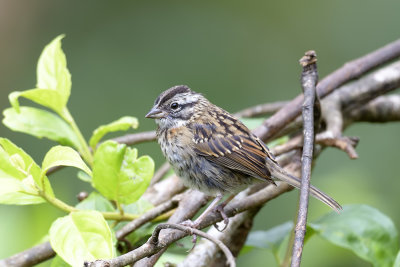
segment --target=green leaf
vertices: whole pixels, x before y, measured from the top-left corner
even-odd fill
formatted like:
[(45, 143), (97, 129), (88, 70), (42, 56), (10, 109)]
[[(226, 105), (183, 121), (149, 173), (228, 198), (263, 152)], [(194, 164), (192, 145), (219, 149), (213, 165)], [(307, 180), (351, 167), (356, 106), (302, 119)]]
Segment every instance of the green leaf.
[(123, 210), (127, 213), (133, 214), (140, 215), (154, 208), (154, 205), (149, 202), (149, 201), (142, 198), (140, 198), (135, 202), (124, 206)]
[(117, 120), (106, 125), (103, 125), (94, 130), (92, 137), (90, 139), (89, 143), (93, 150), (95, 150), (96, 146), (103, 136), (110, 132), (121, 131), (125, 131), (129, 129), (130, 128), (136, 129), (138, 126), (138, 122), (137, 118), (128, 116), (126, 116)]
[[(46, 193), (50, 196), (54, 196), (51, 186), (46, 176), (43, 177), (44, 180), (42, 182), (41, 170), (40, 168), (27, 153), (7, 139), (5, 138), (0, 138), (0, 161), (1, 163), (0, 168), (1, 172), (0, 173), (7, 174), (5, 177), (12, 178), (19, 180), (24, 183), (23, 186), (27, 186), (25, 192), (29, 194), (34, 194), (34, 192), (37, 192), (36, 187), (43, 190), (43, 184), (45, 185), (45, 189)], [(12, 187), (15, 188), (15, 185)], [(31, 190), (35, 189), (35, 191)]]
[(70, 95), (71, 85), (71, 76), (67, 68), (66, 59), (65, 55), (61, 48), (61, 41), (64, 37), (64, 35), (60, 35), (45, 47), (39, 59), (37, 67), (37, 88), (45, 89), (49, 89), (56, 90), (59, 94), (63, 103), (63, 108), (66, 104)]
[(33, 185), (32, 175), (21, 181), (17, 179), (11, 178), (5, 178), (0, 176), (0, 203), (3, 204), (26, 205), (31, 204), (37, 204), (45, 202), (45, 201), (42, 197), (38, 196), (38, 192)]
[(4, 117), (3, 121), (4, 125), (11, 129), (11, 130), (21, 132), (32, 135), (39, 138), (45, 137), (49, 139), (57, 142), (63, 145), (66, 145), (74, 147), (79, 150), (80, 147), (79, 142), (77, 137), (69, 125), (56, 114), (43, 110), (31, 107), (21, 107), (19, 113), (11, 107), (3, 111)]
[(9, 96), (10, 103), (17, 112), (20, 112), (19, 101), (18, 102), (19, 97), (24, 97), (33, 101), (39, 104), (54, 110), (55, 111), (60, 114), (62, 114), (64, 107), (65, 109), (65, 104), (63, 99), (59, 92), (51, 89), (41, 89), (32, 89), (20, 92), (21, 91), (16, 91), (12, 92)]
[(147, 188), (153, 175), (154, 169), (154, 162), (149, 156), (143, 156), (137, 159), (137, 149), (132, 149), (123, 144), (119, 144), (113, 141), (106, 141), (99, 146), (94, 156), (93, 177), (92, 179), (94, 187), (101, 193), (109, 199), (114, 200), (122, 204), (128, 204), (137, 201)]
[(76, 205), (76, 208), (83, 210), (95, 210), (103, 212), (111, 212), (115, 211), (115, 210), (111, 202), (98, 193), (96, 192), (92, 192), (88, 197)]
[(344, 207), (342, 212), (339, 215), (335, 213), (330, 213), (322, 217), (315, 222), (309, 224), (320, 236), (334, 244), (351, 250), (360, 257), (370, 262), (375, 266), (392, 266), (397, 253), (399, 249), (398, 240), (398, 233), (391, 219), (376, 209), (366, 205), (349, 205)]
[(95, 211), (78, 211), (71, 213), (67, 216), (57, 219), (52, 225), (50, 229), (50, 242), (52, 247), (61, 258), (69, 264), (73, 266), (83, 266), (84, 261), (92, 261), (96, 259), (107, 259), (115, 256), (115, 252), (113, 246), (113, 240), (111, 231), (107, 223), (99, 212)]
[(78, 168), (84, 171), (91, 176), (92, 174), (91, 170), (88, 167), (77, 152), (73, 149), (69, 147), (63, 146), (55, 146), (50, 149), (45, 156), (42, 165), (42, 174), (46, 173), (50, 168), (58, 166), (70, 166)]
[(60, 35), (45, 47), (39, 59), (37, 69), (37, 88), (24, 91), (18, 91), (12, 92), (9, 96), (10, 103), (18, 113), (19, 111), (19, 97), (24, 97), (41, 105), (49, 108), (55, 111), (62, 116), (63, 116), (70, 94), (71, 86), (71, 76), (66, 65), (66, 58), (61, 48), (61, 40), (64, 36)]
[(289, 221), (282, 224), (272, 228), (266, 231), (254, 231), (250, 232), (246, 242), (246, 246), (250, 246), (259, 248), (270, 249), (274, 251), (278, 251), (281, 244), (284, 240), (290, 233), (293, 228), (293, 221)]
[[(24, 157), (23, 151), (16, 150), (16, 146), (6, 139), (1, 138), (2, 145), (0, 145), (0, 204), (11, 204), (20, 205), (35, 204), (44, 202), (44, 199), (38, 196), (38, 191), (35, 185), (35, 183), (31, 174), (29, 174), (30, 169), (27, 168), (26, 163), (32, 164), (29, 160), (29, 158)], [(4, 147), (13, 153), (10, 155), (4, 148)], [(19, 154), (14, 152), (19, 152)]]

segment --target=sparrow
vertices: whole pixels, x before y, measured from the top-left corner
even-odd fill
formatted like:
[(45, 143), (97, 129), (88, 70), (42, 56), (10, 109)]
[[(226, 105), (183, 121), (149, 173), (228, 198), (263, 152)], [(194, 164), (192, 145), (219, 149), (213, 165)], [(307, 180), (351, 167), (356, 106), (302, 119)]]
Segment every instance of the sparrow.
[[(275, 180), (280, 180), (300, 189), (300, 179), (288, 173), (279, 165), (266, 145), (256, 136), (238, 119), (228, 112), (208, 101), (202, 94), (193, 91), (186, 85), (177, 85), (163, 92), (157, 97), (152, 108), (145, 117), (155, 119), (157, 126), (157, 140), (165, 157), (176, 173), (187, 187), (199, 190), (208, 195), (216, 197), (214, 201), (195, 222), (200, 222), (218, 203), (224, 194), (235, 194), (257, 181), (261, 181), (275, 184)], [(315, 187), (311, 185), (310, 194), (338, 212), (343, 208), (335, 200)]]

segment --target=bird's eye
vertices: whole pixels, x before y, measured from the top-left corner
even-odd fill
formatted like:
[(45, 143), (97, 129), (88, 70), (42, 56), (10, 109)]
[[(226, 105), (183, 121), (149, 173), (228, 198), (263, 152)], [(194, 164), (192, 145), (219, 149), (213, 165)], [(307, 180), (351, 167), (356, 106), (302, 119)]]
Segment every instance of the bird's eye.
[(177, 102), (173, 102), (170, 106), (171, 109), (176, 110), (179, 108), (179, 104)]

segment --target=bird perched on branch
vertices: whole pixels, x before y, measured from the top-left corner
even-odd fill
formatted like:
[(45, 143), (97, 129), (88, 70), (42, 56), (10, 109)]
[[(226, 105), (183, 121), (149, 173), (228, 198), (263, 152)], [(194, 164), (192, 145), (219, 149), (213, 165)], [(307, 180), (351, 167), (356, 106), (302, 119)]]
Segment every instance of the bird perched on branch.
[[(274, 179), (283, 181), (297, 188), (300, 188), (300, 179), (289, 174), (278, 164), (266, 145), (245, 126), (242, 122), (226, 111), (210, 102), (202, 95), (193, 91), (187, 86), (179, 85), (162, 92), (156, 99), (152, 108), (145, 118), (155, 119), (157, 126), (157, 140), (165, 157), (186, 186), (199, 190), (205, 193), (216, 197), (203, 214), (191, 226), (196, 227), (209, 211), (216, 207), (224, 194), (234, 194), (242, 190), (247, 186), (258, 180), (275, 184)], [(342, 207), (333, 199), (312, 185), (309, 190), (311, 195), (329, 206), (337, 212)]]

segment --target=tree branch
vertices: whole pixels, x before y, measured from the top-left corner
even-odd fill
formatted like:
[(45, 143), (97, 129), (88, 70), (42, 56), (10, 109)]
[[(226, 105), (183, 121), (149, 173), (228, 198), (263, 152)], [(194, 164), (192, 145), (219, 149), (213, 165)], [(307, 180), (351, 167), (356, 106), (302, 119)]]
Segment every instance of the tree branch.
[[(317, 85), (317, 95), (322, 98), (329, 94), (338, 87), (351, 80), (356, 79), (370, 70), (388, 62), (400, 56), (400, 39), (399, 39), (371, 53), (349, 62), (326, 77)], [(267, 120), (253, 132), (264, 141), (269, 141), (276, 134), (299, 115), (301, 110), (301, 105), (303, 101), (303, 95), (299, 95)]]
[(303, 137), (302, 170), (299, 207), (297, 222), (295, 229), (295, 235), (292, 254), (292, 259), (291, 266), (296, 267), (300, 266), (301, 258), (303, 249), (307, 218), (310, 183), (311, 169), (313, 156), (314, 140), (315, 135), (314, 128), (314, 107), (319, 105), (318, 98), (316, 95), (316, 85), (318, 80), (318, 76), (316, 62), (317, 60), (315, 51), (308, 51), (300, 61), (300, 63), (303, 67), (301, 78), (304, 95), (303, 112), (302, 110), (303, 118)]

